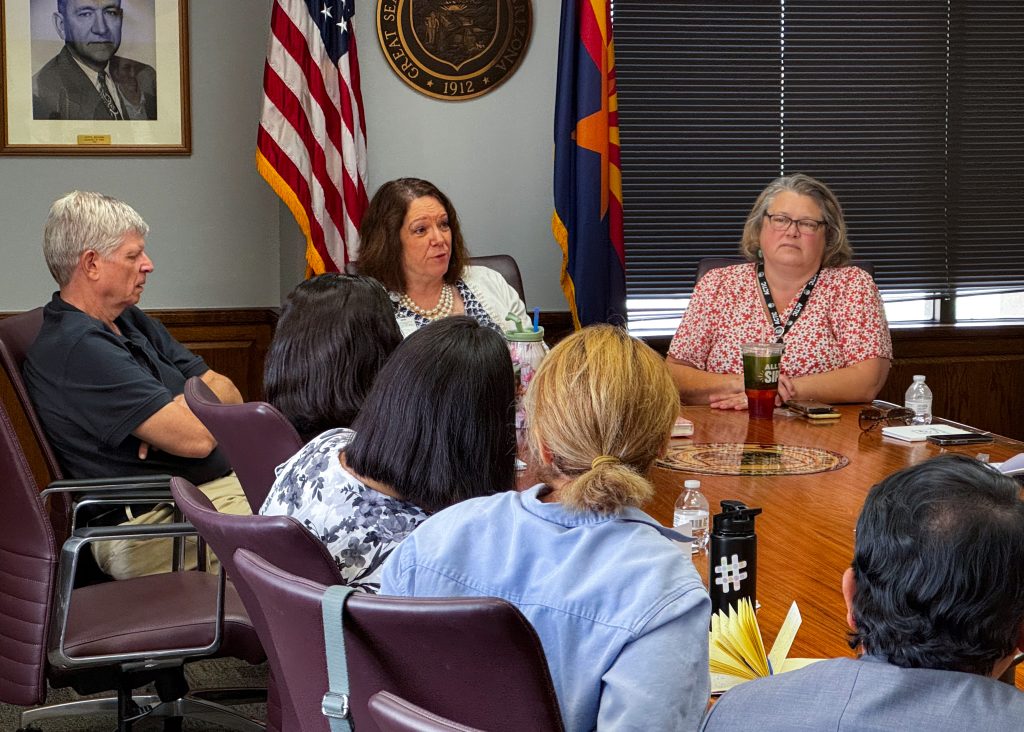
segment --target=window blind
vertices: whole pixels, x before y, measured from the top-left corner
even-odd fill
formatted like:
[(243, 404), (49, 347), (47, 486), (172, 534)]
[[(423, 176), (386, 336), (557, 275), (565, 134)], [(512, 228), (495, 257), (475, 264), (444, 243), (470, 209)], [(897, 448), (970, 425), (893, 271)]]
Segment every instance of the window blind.
[(904, 0), (899, 3), (852, 0), (800, 0), (730, 3), (648, 0), (614, 0), (614, 22), (622, 157), (628, 292), (632, 299), (690, 295), (697, 261), (704, 257), (736, 253), (746, 214), (764, 185), (779, 174), (803, 172), (827, 181), (842, 202), (856, 256), (874, 262), (878, 285), (890, 294), (913, 292), (946, 297), (968, 288), (1009, 289), (1024, 287), (1024, 250), (1018, 222), (1024, 209), (1024, 9), (1011, 2)]

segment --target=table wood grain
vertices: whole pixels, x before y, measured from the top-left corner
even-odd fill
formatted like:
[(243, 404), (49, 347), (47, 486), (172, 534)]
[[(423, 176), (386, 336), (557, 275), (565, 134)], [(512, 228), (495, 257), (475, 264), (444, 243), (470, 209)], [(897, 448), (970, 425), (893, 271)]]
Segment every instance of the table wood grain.
[[(713, 514), (720, 512), (719, 501), (735, 498), (764, 511), (757, 519), (759, 623), (769, 649), (792, 601), (798, 601), (803, 621), (789, 656), (794, 657), (833, 657), (854, 655), (846, 642), (845, 606), (840, 589), (841, 575), (852, 561), (855, 523), (869, 489), (890, 473), (948, 451), (974, 456), (987, 452), (994, 463), (1024, 451), (1024, 443), (997, 436), (993, 443), (943, 448), (927, 442), (908, 443), (882, 436), (879, 428), (863, 434), (856, 421), (861, 405), (838, 406), (842, 418), (824, 424), (797, 417), (776, 416), (773, 420), (750, 420), (746, 412), (726, 412), (698, 406), (684, 406), (681, 414), (695, 423), (693, 436), (672, 444), (726, 442), (770, 443), (823, 448), (846, 455), (850, 464), (836, 471), (794, 476), (716, 476), (675, 471), (656, 466), (650, 476), (657, 489), (656, 497), (644, 509), (663, 524), (671, 527), (674, 503), (685, 479), (699, 478)], [(708, 571), (706, 554), (694, 555), (695, 564), (706, 583)], [(1017, 685), (1024, 688), (1024, 668), (1018, 668)]]

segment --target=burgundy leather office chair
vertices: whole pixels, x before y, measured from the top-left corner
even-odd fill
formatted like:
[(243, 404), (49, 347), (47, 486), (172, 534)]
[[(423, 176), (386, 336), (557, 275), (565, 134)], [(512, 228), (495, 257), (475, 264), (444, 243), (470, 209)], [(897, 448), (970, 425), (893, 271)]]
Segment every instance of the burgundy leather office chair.
[(483, 732), (478, 729), (465, 726), (441, 717), (411, 703), (389, 692), (381, 691), (372, 695), (368, 703), (369, 713), (381, 732)]
[[(57, 536), (66, 538), (75, 524), (75, 511), (88, 506), (109, 503), (110, 496), (130, 490), (134, 496), (124, 498), (122, 503), (143, 503), (168, 497), (168, 476), (113, 476), (109, 478), (84, 480), (67, 480), (52, 448), (35, 409), (22, 376), (22, 369), (28, 351), (39, 333), (43, 320), (43, 308), (0, 319), (0, 364), (16, 398), (4, 404), (23, 453), (36, 460), (29, 459), (36, 485), (47, 486), (47, 504), (50, 521)], [(82, 570), (79, 582), (91, 582), (103, 576), (93, 562), (91, 552), (82, 557)], [(91, 495), (82, 495), (84, 488), (89, 488)]]
[[(745, 263), (749, 261), (746, 257), (739, 255), (731, 256), (709, 257), (703, 258), (699, 261), (695, 278), (695, 283), (700, 281), (703, 276), (709, 271), (713, 269)], [(872, 262), (865, 260), (854, 260), (849, 263), (864, 270), (874, 278), (874, 266)]]
[(304, 444), (294, 427), (280, 411), (266, 402), (247, 402), (240, 404), (223, 404), (199, 377), (191, 377), (186, 383), (184, 393), (186, 402), (190, 409), (215, 438), (235, 471), (253, 513), (259, 511), (275, 479), (275, 468), (293, 456)]
[[(380, 730), (369, 710), (369, 698), (385, 690), (453, 722), (494, 732), (563, 730), (560, 711), (541, 644), (533, 628), (515, 607), (497, 598), (398, 598), (355, 593), (347, 599), (344, 633), (350, 688), (348, 703), (352, 724), (361, 732)], [(328, 720), (320, 713), (322, 699), (328, 688), (321, 602), (327, 586), (285, 571), (256, 553), (240, 548), (234, 558), (237, 584), (245, 586), (259, 600), (284, 679), (302, 679), (295, 702), (304, 730), (329, 730)]]
[(297, 712), (293, 696), (303, 690), (308, 681), (304, 676), (284, 676), (279, 659), (279, 650), (273, 644), (263, 608), (245, 583), (238, 581), (233, 559), (237, 549), (244, 548), (274, 557), (276, 562), (291, 572), (326, 585), (342, 583), (339, 567), (324, 545), (296, 519), (288, 516), (243, 516), (219, 513), (206, 496), (187, 480), (177, 477), (171, 479), (171, 490), (177, 506), (220, 560), (228, 577), (233, 581), (267, 653), (271, 672), (268, 694), (268, 730), (306, 730), (307, 726)]
[(27, 423), (33, 434), (45, 461), (51, 480), (58, 480), (64, 477), (63, 472), (49, 443), (31, 400), (21, 375), (21, 370), (28, 351), (35, 340), (42, 326), (43, 308), (39, 307), (24, 313), (0, 319), (0, 362), (9, 380), (24, 415), (23, 419)]
[[(155, 705), (148, 715), (152, 718), (215, 714), (219, 722), (237, 730), (261, 730), (262, 726), (219, 705), (188, 696), (183, 671), (185, 661), (231, 655), (257, 664), (265, 656), (235, 591), (205, 572), (177, 572), (73, 588), (78, 559), (91, 543), (107, 537), (133, 538), (194, 535), (191, 525), (175, 524), (129, 527), (78, 528), (69, 537), (52, 522), (6, 409), (0, 406), (0, 474), (4, 482), (3, 509), (0, 514), (0, 637), (4, 640), (0, 660), (0, 701), (27, 707), (45, 702), (48, 681), (54, 687), (71, 687), (83, 695), (115, 689), (118, 696), (32, 709), (22, 713), (22, 727), (49, 718), (109, 711), (118, 714), (118, 730), (131, 730), (131, 717), (144, 712), (147, 705)], [(132, 689), (154, 681), (159, 695), (133, 699)], [(218, 620), (223, 602), (223, 623)]]
[[(487, 267), (497, 271), (516, 292), (522, 301), (526, 303), (525, 292), (521, 272), (516, 261), (511, 255), (501, 254), (470, 257), (470, 265)], [(351, 261), (345, 265), (346, 274), (358, 274), (358, 261)]]

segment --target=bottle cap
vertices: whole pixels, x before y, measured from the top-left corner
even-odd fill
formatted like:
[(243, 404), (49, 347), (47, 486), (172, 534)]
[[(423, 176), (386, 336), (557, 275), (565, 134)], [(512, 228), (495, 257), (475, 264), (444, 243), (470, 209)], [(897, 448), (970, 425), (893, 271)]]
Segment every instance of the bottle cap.
[(692, 479), (684, 481), (684, 489), (689, 490), (699, 490), (701, 484), (699, 480)]
[(752, 535), (754, 531), (754, 517), (762, 512), (762, 508), (749, 508), (740, 501), (732, 500), (723, 500), (721, 503), (722, 513), (714, 515), (712, 529), (714, 534), (735, 536), (744, 535)]
[(927, 379), (925, 375), (914, 375), (913, 377), (913, 381), (918, 382), (923, 382)]
[(515, 323), (516, 329), (505, 331), (505, 336), (508, 341), (515, 342), (542, 342), (544, 335), (544, 328), (538, 326), (536, 331), (531, 328), (525, 330), (521, 321), (515, 314), (510, 313), (506, 316), (506, 320)]

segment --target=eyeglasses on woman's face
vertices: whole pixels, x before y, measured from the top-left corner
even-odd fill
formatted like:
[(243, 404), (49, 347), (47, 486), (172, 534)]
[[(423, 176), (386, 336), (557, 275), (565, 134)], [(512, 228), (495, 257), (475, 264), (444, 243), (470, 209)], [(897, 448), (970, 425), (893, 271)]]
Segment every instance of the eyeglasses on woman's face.
[(871, 431), (880, 424), (887, 426), (899, 424), (910, 425), (915, 414), (914, 410), (904, 407), (897, 407), (886, 409), (882, 409), (874, 407), (863, 408), (859, 415), (858, 422), (861, 430), (865, 432)]
[(788, 231), (793, 224), (796, 224), (798, 231), (802, 234), (811, 235), (815, 234), (820, 230), (828, 226), (825, 220), (820, 221), (812, 219), (794, 219), (784, 214), (774, 214), (767, 212), (763, 214), (767, 218), (772, 229), (778, 232), (783, 232)]

